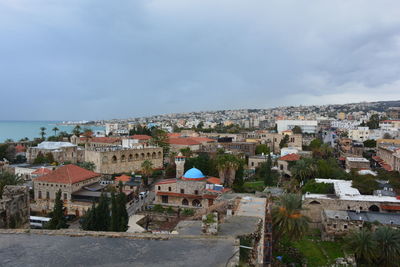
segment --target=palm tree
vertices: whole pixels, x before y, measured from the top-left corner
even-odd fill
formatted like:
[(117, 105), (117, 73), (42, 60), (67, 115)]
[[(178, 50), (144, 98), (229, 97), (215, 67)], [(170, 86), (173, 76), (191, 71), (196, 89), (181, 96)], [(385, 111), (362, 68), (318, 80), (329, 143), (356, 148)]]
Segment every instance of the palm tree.
[(374, 239), (378, 245), (376, 246), (378, 255), (376, 265), (381, 266), (387, 267), (388, 266), (393, 266), (393, 262), (399, 262), (400, 256), (400, 231), (393, 229), (389, 227), (379, 227), (374, 234)]
[(40, 127), (40, 134), (43, 141), (44, 139), (45, 134), (46, 136), (46, 131), (45, 133), (46, 129), (45, 127)]
[(310, 219), (302, 214), (301, 215), (302, 207), (302, 202), (301, 195), (295, 194), (284, 194), (280, 199), (279, 204), (273, 207), (272, 211), (272, 215), (273, 227), (276, 241), (282, 236), (286, 236), (290, 240), (296, 240), (301, 239), (308, 230)]
[(55, 137), (57, 135), (57, 131), (59, 131), (59, 128), (55, 127), (51, 130), (54, 131), (54, 132)]
[(301, 182), (305, 182), (309, 179), (315, 177), (317, 169), (315, 164), (313, 163), (311, 159), (301, 159), (296, 162), (295, 165), (290, 168), (291, 174), (292, 172), (292, 177), (297, 179)]
[(365, 229), (359, 230), (361, 231), (351, 233), (347, 238), (346, 244), (350, 250), (354, 251), (355, 258), (357, 265), (361, 265), (365, 264), (367, 265), (372, 263), (376, 256), (377, 242), (375, 241), (371, 232)]
[(19, 185), (24, 183), (23, 179), (20, 177), (14, 174), (7, 172), (3, 172), (1, 173), (0, 174), (0, 199), (1, 197), (3, 192), (4, 186), (9, 185)]
[(72, 132), (75, 136), (79, 137), (81, 133), (81, 129), (80, 125), (76, 125), (73, 130)]
[(142, 173), (145, 179), (144, 180), (145, 185), (147, 186), (149, 176), (153, 173), (153, 163), (151, 161), (147, 160), (145, 160), (141, 165), (142, 169)]
[(219, 174), (221, 181), (225, 186), (230, 187), (232, 186), (235, 176), (235, 174), (237, 170), (242, 163), (236, 156), (229, 154), (222, 154), (217, 156), (216, 161), (216, 166), (219, 172)]

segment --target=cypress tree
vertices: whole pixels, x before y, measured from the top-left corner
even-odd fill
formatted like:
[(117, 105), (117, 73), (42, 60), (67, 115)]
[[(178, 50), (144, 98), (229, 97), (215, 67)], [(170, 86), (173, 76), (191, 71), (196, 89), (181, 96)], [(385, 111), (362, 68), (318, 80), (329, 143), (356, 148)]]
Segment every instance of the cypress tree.
[(46, 228), (51, 229), (57, 229), (66, 228), (69, 226), (66, 224), (66, 220), (64, 216), (63, 209), (63, 202), (61, 199), (61, 190), (60, 190), (56, 193), (56, 197), (52, 215), (51, 219), (48, 224)]
[(117, 203), (117, 202), (114, 191), (113, 193), (112, 191), (111, 196), (111, 221), (110, 230), (115, 232), (118, 231), (119, 227), (119, 217)]
[(95, 226), (96, 221), (95, 214), (95, 208), (96, 210), (95, 202), (93, 202), (92, 206), (93, 207), (89, 209), (85, 215), (82, 221), (81, 226), (83, 230), (95, 231), (96, 225)]
[(110, 217), (109, 202), (107, 196), (103, 193), (102, 193), (100, 198), (99, 203), (95, 210), (96, 224), (96, 230), (99, 231), (109, 231), (110, 227)]
[(264, 183), (267, 187), (267, 185), (272, 185), (272, 159), (270, 154), (269, 153), (267, 160), (267, 161), (265, 165), (265, 172)]
[(128, 214), (126, 208), (126, 203), (127, 201), (126, 196), (124, 193), (120, 192), (117, 197), (116, 204), (117, 202), (118, 222), (118, 230), (119, 232), (123, 232), (127, 230), (128, 228), (128, 221), (129, 219)]

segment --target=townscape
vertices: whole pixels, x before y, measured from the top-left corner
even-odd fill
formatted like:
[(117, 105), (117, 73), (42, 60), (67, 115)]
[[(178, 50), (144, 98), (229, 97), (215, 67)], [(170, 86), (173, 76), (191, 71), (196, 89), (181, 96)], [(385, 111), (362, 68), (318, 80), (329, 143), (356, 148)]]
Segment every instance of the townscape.
[[(0, 265), (29, 265), (29, 258), (13, 256), (12, 248), (21, 246), (25, 252), (35, 245), (40, 255), (36, 260), (50, 266), (73, 265), (98, 265), (197, 266), (398, 266), (400, 252), (400, 101), (384, 101), (338, 105), (283, 107), (260, 110), (235, 110), (198, 112), (106, 121), (65, 122), (76, 125), (72, 132), (61, 132), (56, 125), (53, 129), (39, 128), (37, 138), (7, 139), (0, 147)], [(104, 131), (91, 131), (89, 125), (104, 125)], [(64, 262), (72, 251), (81, 255)], [(102, 250), (115, 251), (106, 256)]]

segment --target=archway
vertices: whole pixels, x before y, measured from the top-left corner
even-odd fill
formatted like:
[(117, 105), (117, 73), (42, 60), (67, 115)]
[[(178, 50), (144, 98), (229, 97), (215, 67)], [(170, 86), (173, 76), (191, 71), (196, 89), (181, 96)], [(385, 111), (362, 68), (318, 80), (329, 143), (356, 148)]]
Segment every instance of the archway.
[(310, 204), (315, 205), (322, 204), (320, 202), (313, 200), (315, 201), (311, 201)]
[(201, 203), (198, 199), (194, 199), (192, 202), (192, 206), (197, 207), (201, 207)]
[(182, 205), (187, 206), (189, 205), (189, 203), (187, 199), (183, 199), (182, 201)]
[(373, 205), (369, 207), (369, 211), (378, 212), (380, 211), (380, 209), (377, 205)]

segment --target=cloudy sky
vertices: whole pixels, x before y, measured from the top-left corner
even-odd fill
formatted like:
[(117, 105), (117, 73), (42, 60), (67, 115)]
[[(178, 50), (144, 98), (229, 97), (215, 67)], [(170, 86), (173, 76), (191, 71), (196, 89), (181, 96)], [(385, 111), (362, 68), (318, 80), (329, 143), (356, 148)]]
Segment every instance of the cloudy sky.
[(286, 105), (300, 105), (400, 99), (400, 1), (370, 1), (248, 0), (244, 1), (228, 0), (138, 0), (130, 1), (74, 0), (62, 1), (0, 0), (0, 120), (59, 120), (123, 118), (164, 113), (243, 108), (263, 108)]

